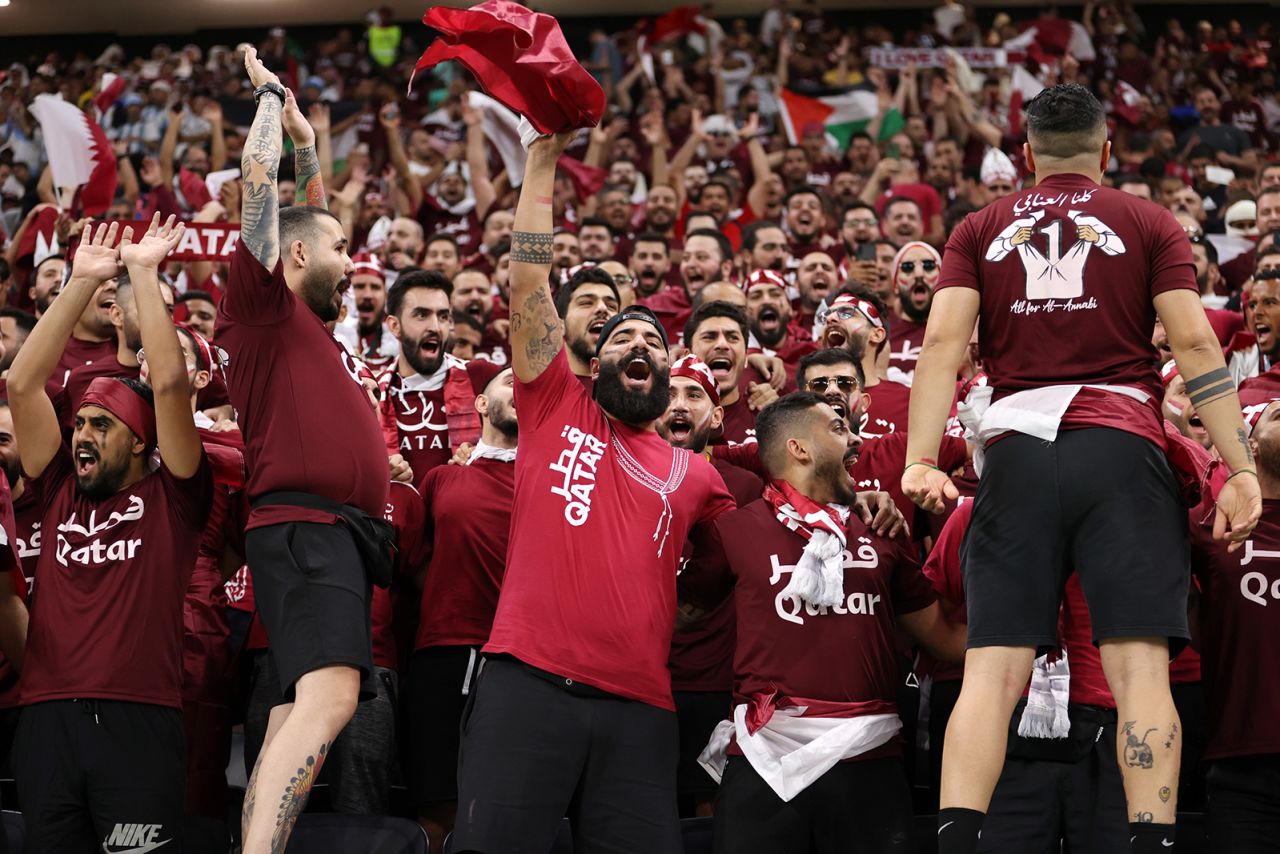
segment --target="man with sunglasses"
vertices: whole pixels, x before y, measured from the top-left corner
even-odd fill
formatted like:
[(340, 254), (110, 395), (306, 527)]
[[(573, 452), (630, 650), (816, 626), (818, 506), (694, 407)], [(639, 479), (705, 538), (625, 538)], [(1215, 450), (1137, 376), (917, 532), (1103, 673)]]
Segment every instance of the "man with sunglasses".
[(902, 383), (887, 379), (889, 331), (888, 310), (883, 301), (870, 290), (859, 286), (847, 285), (826, 311), (819, 314), (818, 321), (822, 325), (821, 341), (826, 347), (845, 349), (859, 365), (864, 375), (863, 390), (875, 395), (864, 404), (858, 431), (863, 438), (872, 438), (906, 429), (910, 388)]
[[(897, 297), (894, 320), (890, 334), (890, 376), (910, 386), (923, 340), (941, 267), (941, 256), (931, 245), (918, 241), (912, 241), (902, 246), (895, 257), (893, 265), (893, 283)], [(901, 375), (892, 373), (895, 368)]]
[(981, 449), (981, 476), (963, 556), (969, 636), (965, 678), (945, 739), (938, 823), (938, 854), (973, 854), (1006, 756), (1009, 721), (1038, 651), (1056, 644), (1061, 594), (1069, 566), (1082, 582), (1106, 679), (1117, 701), (1118, 745), (1134, 854), (1172, 854), (1182, 727), (1170, 693), (1168, 660), (1187, 640), (1187, 500), (1166, 456), (1168, 441), (1159, 412), (1160, 380), (1150, 334), (1158, 313), (1198, 414), (1232, 475), (1218, 494), (1214, 534), (1237, 547), (1249, 537), (1261, 513), (1258, 480), (1232, 380), (1200, 302), (1189, 245), (1171, 215), (1142, 200), (1099, 185), (1111, 153), (1104, 108), (1085, 86), (1064, 84), (1047, 88), (1027, 104), (1026, 163), (1036, 174), (1036, 187), (995, 202), (963, 222), (948, 241), (947, 262), (913, 385), (910, 438), (901, 487), (919, 506), (936, 513), (959, 492), (936, 460), (960, 366), (976, 322), (987, 385), (970, 394), (964, 420)]

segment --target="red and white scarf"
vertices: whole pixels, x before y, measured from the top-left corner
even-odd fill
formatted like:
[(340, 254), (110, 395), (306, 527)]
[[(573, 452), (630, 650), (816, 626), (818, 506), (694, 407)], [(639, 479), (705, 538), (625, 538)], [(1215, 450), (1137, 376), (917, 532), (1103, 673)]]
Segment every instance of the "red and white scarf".
[(850, 510), (843, 505), (821, 504), (804, 495), (784, 480), (773, 480), (765, 487), (764, 496), (773, 506), (778, 521), (808, 541), (781, 597), (796, 596), (814, 607), (838, 605), (844, 600), (843, 556), (847, 542), (846, 527)]

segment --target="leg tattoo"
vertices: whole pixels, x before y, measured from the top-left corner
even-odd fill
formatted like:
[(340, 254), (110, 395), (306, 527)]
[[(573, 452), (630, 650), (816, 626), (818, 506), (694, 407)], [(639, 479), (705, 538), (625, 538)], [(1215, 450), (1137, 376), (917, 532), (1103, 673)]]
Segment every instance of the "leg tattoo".
[(310, 791), (320, 771), (329, 746), (323, 742), (316, 756), (308, 756), (304, 766), (299, 768), (285, 788), (277, 815), (275, 829), (272, 842), (272, 854), (283, 854), (289, 837), (298, 817), (306, 805)]
[(1134, 726), (1137, 721), (1127, 721), (1121, 731), (1126, 735), (1126, 745), (1124, 751), (1124, 762), (1127, 767), (1149, 769), (1153, 767), (1154, 761), (1152, 749), (1146, 742), (1147, 737), (1158, 728), (1149, 728), (1140, 740), (1134, 733)]

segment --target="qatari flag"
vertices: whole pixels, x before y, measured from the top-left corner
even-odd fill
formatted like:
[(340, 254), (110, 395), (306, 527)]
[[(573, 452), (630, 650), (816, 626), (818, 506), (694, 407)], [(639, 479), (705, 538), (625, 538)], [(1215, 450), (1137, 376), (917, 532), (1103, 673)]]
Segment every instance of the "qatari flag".
[(114, 197), (117, 183), (117, 163), (109, 142), (99, 125), (86, 113), (55, 95), (40, 94), (29, 108), (41, 125), (54, 185), (58, 188), (81, 188), (80, 203), (86, 216), (98, 216), (109, 208)]
[(549, 134), (598, 124), (605, 108), (605, 93), (592, 76), (577, 62), (554, 17), (534, 12), (510, 0), (491, 0), (468, 9), (433, 7), (424, 15), (423, 22), (441, 34), (422, 55), (415, 68), (415, 74), (452, 58), (470, 70), (488, 94), (527, 119), (539, 133)]

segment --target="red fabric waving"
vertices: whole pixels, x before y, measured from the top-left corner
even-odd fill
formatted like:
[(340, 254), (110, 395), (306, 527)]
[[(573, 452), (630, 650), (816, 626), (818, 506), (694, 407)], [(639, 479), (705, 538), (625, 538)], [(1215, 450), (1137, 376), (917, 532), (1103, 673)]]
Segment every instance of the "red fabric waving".
[(422, 21), (442, 34), (423, 54), (415, 68), (415, 74), (448, 59), (456, 60), (470, 70), (488, 94), (527, 118), (540, 133), (549, 134), (598, 124), (605, 107), (605, 93), (592, 76), (577, 62), (554, 17), (534, 12), (510, 0), (490, 0), (469, 9), (434, 7), (427, 12)]

